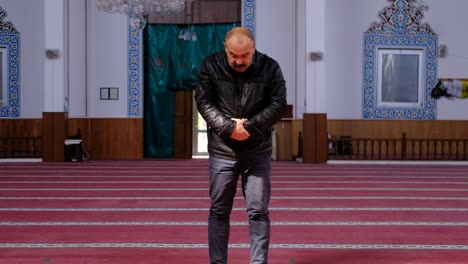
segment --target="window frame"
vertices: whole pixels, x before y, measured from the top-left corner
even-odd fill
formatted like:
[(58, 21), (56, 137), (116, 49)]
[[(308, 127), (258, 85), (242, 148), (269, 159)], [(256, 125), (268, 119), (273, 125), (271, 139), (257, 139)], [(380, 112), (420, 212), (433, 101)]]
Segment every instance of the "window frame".
[[(425, 63), (424, 56), (424, 49), (399, 48), (377, 48), (377, 92), (376, 90), (377, 97), (377, 107), (390, 107), (417, 108), (422, 108), (424, 104), (424, 97), (425, 93), (424, 88), (424, 67)], [(384, 55), (414, 55), (418, 56), (417, 80), (418, 84), (417, 91), (417, 102), (412, 102), (384, 101), (383, 96), (384, 67), (383, 64), (384, 59), (383, 58)]]
[(8, 47), (3, 45), (0, 45), (0, 105), (6, 105), (8, 100), (8, 75), (9, 77), (8, 68)]

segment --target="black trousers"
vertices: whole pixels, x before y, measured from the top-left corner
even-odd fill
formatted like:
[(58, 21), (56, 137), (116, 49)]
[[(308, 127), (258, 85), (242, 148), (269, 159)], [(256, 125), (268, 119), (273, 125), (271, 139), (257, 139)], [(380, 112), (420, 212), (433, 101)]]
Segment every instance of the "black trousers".
[(208, 224), (209, 254), (211, 264), (226, 264), (227, 260), (230, 225), (230, 217), (237, 188), (239, 177), (242, 177), (242, 189), (245, 200), (249, 222), (250, 256), (250, 264), (268, 264), (268, 252), (270, 236), (270, 222), (268, 209), (271, 192), (271, 156), (266, 157), (251, 160), (233, 161), (210, 157), (210, 194), (211, 204)]

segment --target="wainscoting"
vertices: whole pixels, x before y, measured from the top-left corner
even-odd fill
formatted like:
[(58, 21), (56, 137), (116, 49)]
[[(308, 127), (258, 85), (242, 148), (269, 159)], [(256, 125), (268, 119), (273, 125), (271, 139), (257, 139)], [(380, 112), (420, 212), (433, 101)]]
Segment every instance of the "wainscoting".
[(468, 136), (468, 121), (424, 120), (346, 120), (330, 119), (327, 121), (328, 131), (332, 136), (350, 136), (353, 138), (371, 138), (392, 139), (401, 138), (402, 133), (406, 133), (406, 138), (417, 138), (426, 139), (430, 138), (449, 139), (466, 139)]
[[(137, 160), (144, 159), (143, 118), (71, 118), (65, 120), (63, 127), (67, 129), (68, 137), (76, 135), (79, 128), (81, 135), (83, 152), (89, 153), (91, 160)], [(386, 140), (391, 139), (401, 139), (404, 132), (407, 139), (463, 140), (468, 138), (468, 121), (436, 121), (386, 120), (349, 120), (327, 119), (325, 129), (333, 138), (346, 137), (353, 139), (369, 138)], [(303, 120), (283, 120), (275, 125), (277, 142), (277, 160), (293, 160), (300, 155), (299, 146), (299, 132), (303, 139), (309, 136), (303, 133)], [(0, 138), (38, 138), (42, 140), (56, 133), (43, 128), (46, 123), (43, 119), (0, 119)], [(47, 146), (41, 145), (41, 151), (48, 150)]]
[[(59, 126), (49, 126), (50, 120), (54, 119), (44, 115), (44, 119), (0, 119), (0, 139), (5, 139), (4, 142), (14, 142), (6, 138), (15, 138), (17, 143), (19, 139), (34, 138), (40, 139), (41, 143), (40, 155), (34, 152), (36, 156), (43, 157), (44, 160), (55, 161), (63, 161), (63, 146), (57, 146), (51, 147), (50, 143), (42, 144), (42, 142), (53, 142), (47, 137), (54, 137), (54, 135), (60, 134), (59, 128), (65, 129), (64, 134), (69, 136), (76, 136), (79, 128), (81, 135), (83, 152), (89, 153), (90, 159), (95, 160), (136, 160), (143, 159), (143, 118), (71, 118), (61, 117), (61, 121)], [(11, 153), (11, 149), (17, 148), (19, 146), (7, 146), (5, 145), (0, 147), (10, 154), (3, 157), (26, 157)]]
[(385, 120), (328, 120), (328, 131), (333, 141), (333, 146), (328, 159), (379, 160), (468, 160), (468, 121), (432, 121)]
[(69, 118), (69, 135), (75, 135), (79, 128), (81, 132), (83, 152), (88, 152), (91, 160), (118, 160), (129, 159), (131, 160), (143, 158), (143, 118)]
[[(468, 121), (461, 121), (417, 120), (357, 120), (327, 119), (326, 130), (333, 139), (338, 139), (342, 137), (353, 139), (401, 140), (403, 132), (409, 141), (420, 140), (430, 140), (439, 139), (439, 144), (443, 141), (468, 139)], [(284, 120), (275, 125), (277, 141), (278, 160), (292, 160), (300, 156), (299, 145), (299, 134), (301, 134), (303, 140), (311, 135), (304, 134), (303, 124), (303, 120)], [(425, 154), (430, 156), (424, 148)], [(447, 146), (445, 149), (451, 148)]]
[(42, 158), (42, 119), (0, 119), (0, 158)]

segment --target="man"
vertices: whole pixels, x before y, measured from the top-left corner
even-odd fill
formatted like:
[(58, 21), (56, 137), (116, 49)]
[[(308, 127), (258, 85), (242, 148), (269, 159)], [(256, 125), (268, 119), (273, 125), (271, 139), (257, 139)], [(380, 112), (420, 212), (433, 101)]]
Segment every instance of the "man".
[(208, 56), (201, 63), (197, 79), (196, 93), (195, 97), (198, 109), (208, 126), (208, 146), (210, 169), (210, 193), (211, 204), (208, 224), (209, 254), (211, 264), (227, 264), (227, 256), (231, 214), (239, 176), (242, 176), (242, 188), (249, 220), (249, 236), (251, 245), (250, 264), (268, 264), (268, 253), (270, 234), (269, 204), (271, 188), (270, 178), (272, 146), (272, 126), (280, 120), (286, 111), (286, 92), (285, 81), (279, 64), (273, 59), (257, 51), (253, 34), (247, 28), (237, 27), (230, 30), (225, 37), (225, 50)]

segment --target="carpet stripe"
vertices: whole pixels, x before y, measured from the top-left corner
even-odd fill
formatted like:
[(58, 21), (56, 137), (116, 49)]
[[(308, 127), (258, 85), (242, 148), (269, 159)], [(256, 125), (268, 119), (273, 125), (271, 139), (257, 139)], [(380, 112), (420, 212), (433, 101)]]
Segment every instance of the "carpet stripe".
[[(208, 222), (0, 222), (0, 226), (207, 226)], [(457, 226), (461, 226), (463, 227), (468, 226), (468, 222), (276, 222), (272, 221), (271, 226), (451, 226), (449, 227)], [(232, 221), (230, 226), (248, 226), (248, 222), (238, 222)]]
[[(272, 191), (419, 191), (442, 192), (468, 192), (468, 189), (462, 188), (375, 188), (345, 187), (341, 188), (335, 187), (310, 187), (296, 188), (272, 188)], [(0, 188), (0, 191), (68, 191), (133, 191), (208, 191), (210, 188)], [(237, 191), (241, 191), (241, 188), (238, 188)]]
[[(292, 170), (282, 171), (272, 169), (272, 177), (291, 177), (312, 175), (321, 176), (331, 176), (339, 174), (339, 175), (344, 177), (349, 176), (371, 176), (376, 177), (380, 176), (384, 173), (389, 177), (399, 177), (403, 176), (420, 177), (424, 177), (439, 176), (444, 177), (444, 173), (439, 171), (434, 172), (417, 170), (411, 171), (399, 171), (395, 172), (379, 171), (372, 171), (368, 172), (364, 171), (351, 172), (347, 171), (340, 172), (335, 170), (331, 171), (318, 171), (302, 170), (294, 171)], [(61, 172), (65, 177), (73, 176), (82, 177), (86, 177), (90, 174), (104, 174), (101, 176), (126, 176), (130, 177), (133, 175), (133, 171), (118, 170), (94, 170), (88, 171), (79, 169), (73, 170), (64, 168)], [(2, 174), (0, 178), (9, 177), (36, 177), (45, 175), (52, 176), (61, 168), (56, 170), (33, 170), (29, 171), (15, 170), (1, 170)], [(184, 176), (187, 172), (187, 170), (160, 170), (156, 171), (152, 170), (139, 170), (134, 172), (135, 176), (151, 176), (155, 177), (168, 176)], [(204, 170), (197, 170), (190, 173), (189, 177), (207, 177), (210, 173)], [(451, 171), (450, 176), (452, 177), (467, 178), (466, 170), (462, 170), (458, 171)], [(420, 173), (425, 175), (419, 175), (414, 173)], [(393, 168), (389, 168), (390, 171)]]
[[(0, 248), (162, 248), (175, 249), (179, 248), (192, 249), (208, 248), (208, 244), (173, 244), (151, 243), (0, 243)], [(468, 245), (442, 245), (406, 244), (270, 244), (270, 249), (402, 249), (406, 250), (410, 249), (427, 250), (468, 250)], [(229, 244), (229, 248), (250, 249), (250, 244)]]
[[(183, 211), (207, 211), (209, 208), (0, 208), (0, 211), (23, 211), (27, 212), (29, 211), (33, 212), (37, 211), (46, 212), (136, 212), (155, 211), (160, 212)], [(426, 211), (457, 212), (464, 212), (468, 211), (468, 208), (414, 208), (416, 207), (408, 208), (369, 208), (365, 207), (353, 208), (342, 207), (328, 208), (312, 208), (306, 207), (302, 208), (286, 207), (270, 207), (269, 211)], [(244, 211), (247, 209), (240, 207), (242, 208), (233, 208), (232, 211)]]
[[(443, 175), (435, 176), (420, 176), (416, 175), (400, 176), (372, 175), (365, 175), (361, 174), (357, 175), (349, 175), (345, 174), (335, 175), (298, 175), (278, 175), (273, 174), (272, 178), (274, 182), (278, 182), (277, 178), (308, 178), (306, 179), (324, 178), (328, 179), (332, 178), (336, 178), (340, 179), (345, 178), (361, 178), (368, 179), (366, 178), (377, 179), (439, 179), (437, 180), (446, 179), (463, 179), (468, 178), (465, 174), (467, 173), (465, 171), (463, 177), (459, 176), (447, 176)], [(44, 175), (0, 175), (0, 179), (3, 178), (39, 178), (43, 179), (45, 178), (50, 179), (75, 178), (113, 178), (120, 179), (155, 178), (157, 179), (162, 178), (176, 179), (183, 178), (183, 179), (187, 178), (191, 179), (195, 178), (199, 178), (206, 179), (208, 174), (204, 175), (197, 176), (183, 175), (153, 175), (154, 173), (151, 175), (111, 175), (113, 176), (107, 175), (62, 175), (58, 176)], [(292, 182), (288, 180), (287, 182)]]
[[(421, 197), (399, 196), (277, 196), (269, 198), (272, 200), (443, 200), (468, 201), (468, 197)], [(146, 197), (0, 197), (0, 200), (209, 200), (209, 197), (155, 197), (150, 196)], [(235, 197), (236, 200), (245, 199), (242, 197)]]
[[(15, 263), (19, 261), (32, 263), (33, 258), (62, 263), (73, 263), (59, 257), (68, 256), (92, 263), (121, 263), (126, 260), (136, 263), (202, 263), (207, 261), (208, 247), (206, 242), (209, 201), (208, 192), (208, 160), (182, 161), (177, 160), (163, 161), (145, 161), (54, 163), (5, 165), (0, 170), (0, 214), (0, 259)], [(464, 263), (468, 252), (466, 233), (468, 229), (468, 166), (412, 165), (362, 165), (299, 164), (292, 162), (272, 162), (273, 192), (270, 209), (272, 216), (272, 263), (339, 263), (354, 259), (358, 263), (383, 263), (371, 260), (378, 255), (393, 263), (438, 263)], [(248, 224), (242, 194), (238, 192), (231, 220), (233, 224), (229, 248), (239, 249), (231, 251), (229, 263), (242, 263), (248, 260)], [(135, 252), (143, 252), (137, 261)], [(128, 252), (126, 257), (118, 256), (122, 252)]]
[[(0, 181), (0, 184), (67, 184), (179, 184), (183, 185), (198, 184), (208, 184), (208, 181), (142, 181)], [(419, 184), (428, 185), (438, 185), (442, 184), (455, 185), (468, 185), (468, 180), (467, 182), (457, 181), (438, 181), (434, 182), (420, 181), (362, 181), (358, 180), (348, 181), (285, 181), (279, 181), (275, 180), (272, 184), (280, 184), (278, 183), (287, 184), (400, 184), (421, 185)]]

